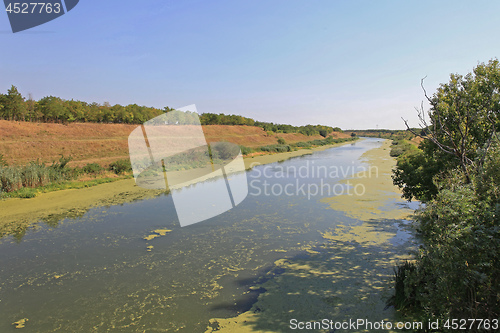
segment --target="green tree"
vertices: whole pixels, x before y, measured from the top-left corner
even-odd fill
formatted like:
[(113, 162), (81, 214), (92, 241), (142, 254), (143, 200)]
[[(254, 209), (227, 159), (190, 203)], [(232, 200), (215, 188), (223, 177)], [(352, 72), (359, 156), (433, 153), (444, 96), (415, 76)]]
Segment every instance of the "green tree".
[(2, 100), (3, 107), (3, 111), (4, 119), (11, 120), (24, 120), (26, 115), (26, 105), (25, 98), (22, 96), (14, 85), (12, 85), (7, 94), (3, 96)]
[[(404, 161), (398, 164), (394, 177), (394, 183), (404, 190), (406, 198), (429, 199), (420, 196), (418, 192), (429, 193), (435, 192), (435, 184), (428, 181), (439, 173), (451, 170), (458, 166), (462, 171), (467, 183), (471, 183), (471, 174), (476, 172), (482, 168), (485, 157), (500, 127), (500, 65), (497, 59), (488, 62), (479, 64), (472, 72), (464, 76), (457, 74), (450, 75), (450, 81), (445, 84), (441, 84), (432, 97), (428, 96), (422, 84), (425, 96), (430, 105), (430, 110), (426, 113), (422, 105), (417, 111), (421, 129), (420, 131), (410, 128), (406, 120), (404, 120), (409, 131), (424, 139), (423, 151), (428, 156), (424, 159), (414, 159), (410, 162), (415, 163), (410, 169)], [(418, 178), (413, 172), (419, 172), (422, 168), (434, 173), (430, 177), (420, 178), (419, 183), (413, 187), (417, 192), (405, 187), (408, 180), (414, 176)], [(427, 164), (435, 162), (439, 165), (430, 166)]]
[(26, 115), (25, 120), (28, 121), (32, 122), (33, 121), (38, 121), (41, 117), (41, 113), (40, 115), (37, 111), (37, 103), (32, 97), (30, 93), (29, 96), (28, 100), (26, 100)]
[(500, 192), (500, 145), (495, 141), (485, 158), (483, 168), (478, 174), (470, 174), (472, 182), (468, 183), (460, 166), (447, 176), (436, 182), (438, 190), (434, 198), (427, 203), (426, 207), (418, 212), (416, 219), (425, 244), (419, 250), (416, 260), (403, 278), (403, 288), (399, 287), (397, 291), (399, 302), (396, 306), (405, 313), (422, 316), (421, 320), (429, 320), (453, 318), (498, 318), (500, 314)]
[(66, 106), (63, 100), (58, 97), (48, 96), (41, 99), (37, 104), (37, 111), (41, 113), (44, 121), (65, 122), (69, 119), (70, 115)]
[[(426, 201), (426, 205), (416, 213), (416, 224), (422, 236), (423, 243), (414, 262), (399, 266), (396, 275), (396, 294), (391, 301), (398, 309), (424, 320), (455, 318), (499, 318), (500, 312), (500, 141), (497, 135), (500, 124), (500, 68), (498, 60), (492, 60), (486, 64), (480, 64), (470, 73), (464, 76), (452, 73), (449, 83), (441, 85), (432, 97), (428, 97), (424, 88), (424, 93), (431, 106), (428, 116), (428, 122), (422, 107), (418, 110), (421, 127), (420, 131), (408, 128), (412, 133), (423, 138), (419, 151), (411, 151), (400, 156), (394, 174), (394, 183), (403, 189), (404, 196), (408, 199), (414, 197)], [(473, 332), (485, 331), (475, 328)]]

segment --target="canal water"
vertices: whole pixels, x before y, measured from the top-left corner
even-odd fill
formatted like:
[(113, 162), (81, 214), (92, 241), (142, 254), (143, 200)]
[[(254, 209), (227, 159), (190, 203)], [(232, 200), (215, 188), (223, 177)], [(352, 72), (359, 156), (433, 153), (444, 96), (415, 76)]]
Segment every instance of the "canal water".
[[(197, 224), (180, 228), (171, 195), (163, 195), (153, 199), (113, 206), (92, 209), (80, 218), (69, 218), (29, 231), (21, 240), (7, 236), (0, 240), (0, 332), (17, 332), (14, 322), (19, 322), (25, 332), (204, 332), (211, 318), (231, 317), (248, 310), (263, 290), (252, 287), (281, 273), (273, 264), (277, 260), (296, 256), (323, 241), (322, 232), (353, 220), (330, 208), (319, 200), (353, 189), (337, 182), (367, 167), (359, 158), (367, 150), (381, 146), (382, 139), (366, 139), (278, 163), (257, 166), (247, 172), (250, 193), (240, 205), (218, 216)], [(196, 210), (196, 201), (191, 209)], [(402, 239), (408, 235), (402, 232)]]

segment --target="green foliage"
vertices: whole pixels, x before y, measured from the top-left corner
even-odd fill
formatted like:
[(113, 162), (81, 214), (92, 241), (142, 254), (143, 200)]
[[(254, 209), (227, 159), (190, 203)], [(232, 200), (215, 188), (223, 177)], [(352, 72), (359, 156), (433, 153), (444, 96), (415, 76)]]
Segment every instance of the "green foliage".
[(264, 131), (268, 132), (269, 137), (277, 133), (300, 133), (308, 136), (321, 134), (324, 138), (333, 131), (342, 132), (342, 130), (338, 127), (333, 128), (328, 126), (318, 125), (295, 126), (283, 124), (278, 124), (256, 121), (253, 119), (237, 115), (231, 115), (207, 113), (203, 113), (200, 117), (200, 121), (202, 125), (238, 125), (255, 126), (263, 128)]
[[(500, 236), (500, 218), (498, 214), (500, 179), (492, 186), (487, 186), (487, 193), (493, 186), (495, 195), (484, 196), (484, 186), (480, 185), (485, 179), (475, 180), (476, 184), (466, 183), (464, 173), (457, 169), (439, 183), (439, 191), (434, 199), (427, 204), (426, 208), (420, 211), (417, 216), (419, 229), (424, 237), (424, 246), (420, 250), (416, 263), (416, 268), (404, 277), (404, 295), (402, 299), (400, 286), (398, 296), (405, 305), (398, 308), (413, 308), (413, 312), (422, 311), (421, 315), (431, 320), (449, 318), (498, 318), (500, 314)], [(494, 161), (495, 169), (500, 168), (500, 163)]]
[(61, 155), (61, 156), (58, 163), (54, 161), (51, 166), (51, 167), (55, 169), (61, 169), (61, 170), (66, 168), (68, 163), (72, 160), (72, 156), (64, 157), (64, 155)]
[[(453, 170), (460, 167), (466, 178), (467, 182), (471, 182), (472, 175), (480, 170), (484, 161), (483, 157), (492, 141), (496, 132), (500, 129), (500, 96), (498, 92), (500, 88), (500, 65), (498, 60), (492, 60), (486, 64), (480, 64), (470, 73), (464, 76), (457, 74), (452, 74), (448, 83), (440, 85), (436, 92), (429, 100), (431, 107), (429, 112), (430, 124), (424, 122), (421, 133), (426, 140), (421, 146), (426, 158), (407, 160), (398, 163), (394, 177), (394, 183), (402, 189), (407, 198), (414, 197), (421, 200), (429, 200), (428, 196), (421, 197), (421, 193), (436, 195), (435, 186), (429, 179), (440, 176), (442, 172)], [(429, 174), (424, 177), (420, 177), (423, 169)], [(406, 186), (407, 182), (413, 183), (410, 189)], [(422, 119), (424, 110), (419, 113)], [(409, 166), (408, 161), (414, 164)]]
[(310, 148), (314, 146), (319, 146), (328, 145), (336, 143), (340, 143), (357, 140), (356, 139), (358, 138), (336, 138), (336, 139), (330, 136), (322, 140), (313, 140), (305, 142), (299, 142), (291, 144), (292, 147), (297, 148)]
[(2, 106), (0, 109), (0, 119), (15, 120), (23, 120), (26, 115), (27, 110), (25, 100), (22, 96), (18, 91), (16, 87), (12, 85), (7, 94), (5, 95), (0, 95), (0, 103)]
[(417, 266), (412, 262), (406, 260), (404, 263), (399, 265), (394, 268), (394, 283), (395, 291), (394, 295), (387, 300), (386, 305), (389, 306), (393, 306), (398, 309), (403, 311), (413, 309), (416, 304), (416, 299), (415, 290), (413, 290), (408, 294), (405, 289), (405, 282), (408, 281), (409, 277), (415, 273)]
[(212, 157), (215, 161), (215, 159), (226, 160), (231, 160), (235, 158), (239, 153), (240, 151), (239, 146), (236, 145), (228, 142), (218, 142), (210, 144)]
[(292, 147), (289, 145), (282, 145), (278, 144), (276, 145), (269, 145), (261, 147), (260, 148), (261, 151), (268, 152), (280, 153), (284, 152), (288, 152), (292, 151)]
[[(78, 183), (67, 185), (69, 181), (76, 179), (82, 174), (96, 175), (103, 172), (104, 168), (95, 163), (91, 163), (82, 168), (75, 167), (75, 168), (68, 167), (67, 163), (72, 159), (68, 157), (61, 156), (58, 162), (53, 161), (52, 165), (48, 166), (38, 160), (29, 163), (23, 166), (14, 166), (0, 165), (0, 197), (4, 198), (6, 197), (29, 198), (36, 196), (39, 192), (49, 192), (55, 190), (69, 188), (78, 188)], [(130, 161), (127, 166), (127, 160), (122, 160), (112, 163), (113, 168), (112, 170), (118, 173), (122, 173), (131, 170)], [(98, 179), (93, 183), (98, 184), (101, 180)], [(91, 184), (86, 181), (81, 184)]]
[(46, 185), (53, 182), (60, 182), (71, 178), (71, 170), (65, 166), (69, 158), (61, 157), (60, 162), (56, 163), (54, 162), (51, 166), (47, 166), (39, 161), (33, 161), (24, 166), (6, 166), (0, 167), (0, 192), (10, 192), (19, 190), (23, 188), (32, 188)]
[(86, 174), (96, 175), (102, 173), (104, 170), (104, 168), (98, 164), (96, 163), (89, 163), (82, 168), (82, 172)]
[(15, 196), (15, 197), (20, 198), (33, 198), (37, 196), (38, 192), (33, 188), (28, 188), (24, 187), (16, 191)]
[(241, 152), (243, 155), (247, 155), (255, 152), (255, 150), (249, 147), (247, 147), (242, 145), (238, 146), (240, 147)]
[(400, 266), (396, 278), (396, 295), (388, 302), (410, 317), (428, 320), (455, 318), (474, 318), (495, 319), (500, 317), (500, 143), (496, 134), (500, 126), (500, 98), (498, 92), (500, 88), (500, 67), (497, 59), (488, 63), (477, 66), (472, 73), (465, 76), (451, 75), (450, 83), (441, 85), (430, 100), (432, 107), (430, 112), (431, 124), (423, 128), (421, 134), (425, 139), (417, 150), (404, 151), (398, 158), (397, 167), (394, 171), (393, 180), (403, 191), (403, 196), (408, 199), (416, 198), (426, 202), (425, 206), (417, 212), (416, 220), (423, 242), (412, 268)]
[(279, 137), (277, 141), (279, 143), (277, 144), (284, 145), (286, 144), (286, 141), (283, 139), (285, 138)]
[[(418, 178), (405, 180), (405, 186), (410, 190), (407, 195), (414, 195), (426, 198), (427, 205), (417, 213), (416, 219), (418, 228), (423, 237), (424, 246), (420, 248), (413, 271), (404, 276), (404, 292), (397, 286), (394, 305), (405, 313), (427, 320), (454, 318), (498, 318), (500, 313), (500, 150), (498, 142), (494, 142), (485, 157), (483, 167), (473, 171), (466, 175), (460, 166), (450, 170), (446, 166), (447, 161), (429, 160), (436, 158), (421, 151), (411, 154), (403, 154), (398, 161), (399, 171), (414, 168), (407, 173)], [(429, 188), (418, 187), (421, 183), (430, 182), (432, 174), (437, 175), (432, 178), (436, 191), (432, 194), (424, 192)], [(440, 164), (445, 166), (438, 170), (425, 171)], [(475, 162), (482, 156), (478, 155)]]
[[(6, 95), (0, 93), (0, 119), (24, 121), (35, 121), (65, 123), (80, 122), (115, 123), (141, 124), (162, 114), (175, 110), (167, 106), (161, 109), (131, 104), (124, 106), (117, 104), (113, 106), (106, 102), (102, 104), (71, 100), (66, 100), (53, 96), (47, 96), (37, 101), (31, 99), (26, 100), (13, 85)], [(272, 135), (279, 133), (300, 133), (308, 136), (321, 134), (324, 138), (333, 131), (341, 132), (341, 128), (317, 125), (296, 126), (255, 121), (254, 119), (237, 115), (204, 113), (199, 116), (201, 125), (240, 125), (261, 127)], [(175, 121), (179, 124), (189, 124), (198, 123), (194, 119), (195, 113), (187, 112), (183, 115), (179, 115), (180, 118)]]
[(393, 140), (390, 153), (390, 156), (395, 157), (397, 157), (403, 154), (407, 153), (416, 152), (418, 148), (413, 144), (406, 140)]
[(30, 99), (26, 101), (24, 97), (20, 94), (15, 86), (12, 86), (7, 95), (0, 94), (0, 119), (24, 121), (36, 121), (65, 123), (74, 122), (95, 122), (120, 123), (141, 124), (146, 121), (164, 113), (165, 109), (162, 110), (150, 107), (140, 106), (133, 104), (125, 106), (117, 105), (112, 106), (107, 103), (102, 104), (70, 100), (64, 100), (58, 97), (48, 96), (36, 101)]
[(429, 141), (423, 141), (419, 147), (421, 149), (413, 149), (407, 150), (402, 154), (398, 156), (396, 168), (393, 171), (393, 183), (401, 189), (403, 198), (410, 201), (416, 199), (425, 202), (430, 200), (438, 193), (438, 189), (435, 183), (435, 179), (442, 177), (441, 173), (449, 169), (450, 158), (444, 159), (440, 159), (429, 151), (433, 150), (433, 143)]
[(200, 117), (200, 121), (202, 125), (240, 125), (255, 126), (255, 120), (245, 117), (237, 115), (227, 115), (223, 114), (203, 113)]
[(292, 146), (298, 148), (310, 148), (312, 147), (312, 143), (310, 142), (296, 142), (298, 143), (293, 143)]
[(378, 129), (369, 129), (365, 130), (351, 130), (351, 136), (373, 137), (382, 138), (388, 139), (399, 140), (405, 139), (410, 140), (414, 138), (414, 134), (407, 130), (400, 130)]
[(358, 138), (339, 138), (335, 139), (330, 136), (322, 140), (318, 139), (304, 142), (297, 142), (289, 145), (285, 144), (270, 145), (261, 147), (260, 148), (261, 151), (270, 152), (287, 152), (291, 151), (295, 148), (311, 148), (317, 146), (321, 146), (344, 142), (353, 141)]
[(110, 164), (109, 166), (109, 170), (114, 172), (116, 174), (122, 174), (126, 172), (131, 172), (132, 168), (131, 163), (129, 159), (121, 159)]

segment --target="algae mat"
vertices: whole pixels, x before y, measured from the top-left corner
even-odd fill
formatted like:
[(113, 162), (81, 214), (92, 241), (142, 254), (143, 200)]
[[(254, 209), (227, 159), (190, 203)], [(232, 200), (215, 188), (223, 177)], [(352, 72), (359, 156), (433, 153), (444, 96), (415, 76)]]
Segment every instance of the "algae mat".
[[(398, 322), (394, 309), (385, 309), (385, 301), (392, 293), (391, 277), (393, 267), (398, 261), (409, 258), (408, 251), (415, 248), (416, 242), (405, 218), (414, 211), (400, 199), (400, 194), (392, 184), (391, 171), (396, 161), (389, 156), (390, 141), (386, 140), (379, 147), (366, 151), (361, 158), (369, 166), (366, 170), (343, 182), (349, 181), (352, 186), (361, 185), (364, 189), (363, 195), (343, 195), (320, 199), (325, 205), (324, 209), (343, 212), (350, 220), (342, 225), (338, 225), (322, 233), (324, 243), (309, 248), (305, 254), (289, 259), (283, 259), (275, 261), (275, 269), (281, 269), (282, 274), (254, 287), (265, 289), (251, 309), (234, 318), (212, 318), (205, 332), (280, 332), (289, 331), (301, 323), (305, 327), (326, 319), (329, 324), (363, 320), (366, 324), (383, 321), (395, 326)], [(369, 326), (361, 326), (354, 329), (337, 329), (333, 326), (319, 326), (313, 330), (301, 330), (308, 332), (332, 332), (336, 331), (365, 332), (371, 331)]]

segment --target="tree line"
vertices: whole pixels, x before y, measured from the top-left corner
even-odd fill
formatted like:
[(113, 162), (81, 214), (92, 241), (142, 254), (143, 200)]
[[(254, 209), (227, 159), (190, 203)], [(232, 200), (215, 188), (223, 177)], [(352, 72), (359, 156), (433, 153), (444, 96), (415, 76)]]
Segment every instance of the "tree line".
[(308, 136), (320, 134), (324, 137), (333, 132), (343, 132), (339, 127), (333, 127), (321, 125), (314, 125), (296, 126), (284, 124), (275, 124), (271, 122), (267, 122), (255, 121), (254, 119), (237, 115), (230, 115), (209, 113), (205, 113), (200, 116), (201, 125), (243, 125), (260, 127), (267, 131), (279, 133), (300, 133)]
[[(79, 122), (107, 123), (140, 124), (174, 109), (167, 106), (161, 109), (133, 104), (123, 106), (118, 104), (112, 105), (106, 102), (102, 104), (85, 102), (76, 100), (65, 100), (58, 97), (50, 96), (44, 97), (37, 101), (30, 98), (26, 99), (13, 84), (6, 94), (0, 94), (0, 119), (14, 121), (66, 123)], [(237, 115), (232, 115), (208, 113), (204, 113), (199, 116), (201, 125), (241, 125), (262, 127), (265, 131), (270, 131), (278, 133), (299, 133), (310, 136), (319, 134), (325, 137), (333, 131), (341, 132), (341, 128), (319, 125), (296, 126), (256, 121), (254, 119)], [(184, 118), (178, 121), (191, 123), (192, 113), (186, 112)]]

